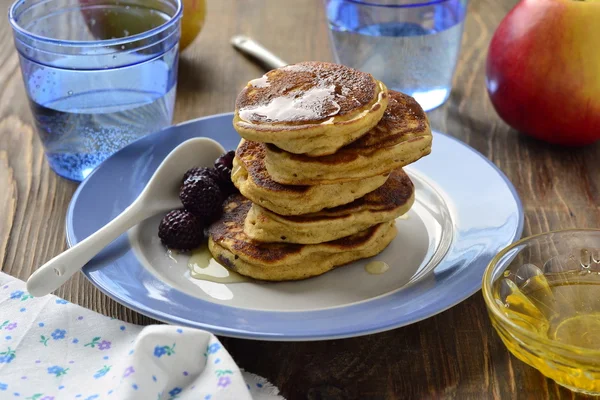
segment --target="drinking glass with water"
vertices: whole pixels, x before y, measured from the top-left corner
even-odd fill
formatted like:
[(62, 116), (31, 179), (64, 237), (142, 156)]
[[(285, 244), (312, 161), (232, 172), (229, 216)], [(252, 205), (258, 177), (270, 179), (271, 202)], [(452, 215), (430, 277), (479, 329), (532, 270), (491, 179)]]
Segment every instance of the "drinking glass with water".
[(22, 73), (35, 122), (51, 168), (59, 175), (77, 181), (84, 179), (94, 168), (110, 155), (134, 140), (171, 124), (177, 80), (178, 46), (182, 8), (180, 0), (18, 0), (10, 9), (9, 17), (13, 30), (16, 47), (19, 53)]
[(325, 0), (327, 17), (329, 22), (331, 40), (336, 62), (370, 73), (390, 88), (413, 96), (425, 110), (430, 110), (444, 103), (449, 96), (459, 53), (468, 0)]

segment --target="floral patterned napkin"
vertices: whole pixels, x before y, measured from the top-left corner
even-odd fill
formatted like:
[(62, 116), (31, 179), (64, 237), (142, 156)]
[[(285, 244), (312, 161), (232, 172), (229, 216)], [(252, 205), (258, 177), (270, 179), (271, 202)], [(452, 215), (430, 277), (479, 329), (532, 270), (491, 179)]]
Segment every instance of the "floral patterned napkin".
[(133, 399), (154, 400), (192, 399), (205, 400), (283, 399), (275, 388), (264, 379), (240, 370), (215, 336), (208, 332), (191, 328), (163, 325), (143, 327), (130, 324), (98, 314), (51, 295), (36, 299), (26, 292), (23, 282), (0, 272), (0, 399), (53, 400), (71, 399), (80, 400), (106, 399), (125, 400)]

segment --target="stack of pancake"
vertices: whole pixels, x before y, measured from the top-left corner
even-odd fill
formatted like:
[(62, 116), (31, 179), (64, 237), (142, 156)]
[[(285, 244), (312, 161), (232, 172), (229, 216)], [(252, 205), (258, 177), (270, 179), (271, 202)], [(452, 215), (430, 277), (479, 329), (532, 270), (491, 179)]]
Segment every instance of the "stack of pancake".
[(263, 280), (279, 281), (302, 279), (322, 274), (337, 266), (380, 253), (396, 236), (395, 219), (408, 211), (414, 202), (414, 186), (401, 168), (430, 153), (432, 138), (428, 120), (422, 109), (412, 97), (390, 90), (370, 75), (341, 65), (318, 62), (305, 62), (272, 70), (262, 77), (249, 82), (237, 98), (234, 126), (242, 138), (233, 163), (232, 180), (241, 193), (230, 197), (225, 201), (223, 217), (209, 228), (209, 248), (214, 257), (224, 265), (244, 275)]

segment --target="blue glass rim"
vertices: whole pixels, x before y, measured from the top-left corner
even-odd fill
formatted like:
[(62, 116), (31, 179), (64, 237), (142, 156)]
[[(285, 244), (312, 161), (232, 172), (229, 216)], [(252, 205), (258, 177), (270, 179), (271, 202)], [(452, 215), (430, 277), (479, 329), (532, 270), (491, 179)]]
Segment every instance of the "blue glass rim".
[(385, 4), (377, 3), (372, 1), (358, 0), (343, 0), (343, 1), (360, 5), (376, 7), (387, 8), (416, 8), (437, 5), (445, 3), (451, 0), (433, 0), (410, 4)]
[(96, 47), (115, 46), (122, 45), (150, 38), (168, 29), (178, 22), (182, 16), (183, 10), (182, 0), (174, 0), (178, 6), (175, 13), (168, 21), (161, 25), (144, 32), (121, 38), (90, 41), (66, 40), (56, 39), (35, 34), (21, 27), (15, 17), (15, 10), (29, 0), (18, 0), (13, 3), (9, 9), (8, 16), (12, 29), (19, 34), (41, 42), (58, 45), (66, 47)]

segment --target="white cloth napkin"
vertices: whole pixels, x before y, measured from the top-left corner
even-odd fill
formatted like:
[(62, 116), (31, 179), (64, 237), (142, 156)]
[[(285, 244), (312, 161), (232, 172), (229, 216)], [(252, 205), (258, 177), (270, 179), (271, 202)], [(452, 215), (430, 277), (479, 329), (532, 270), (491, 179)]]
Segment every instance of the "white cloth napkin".
[(168, 325), (141, 327), (104, 316), (70, 303), (55, 296), (34, 298), (25, 291), (25, 283), (0, 272), (0, 399), (54, 400), (69, 399), (162, 400), (185, 399), (206, 400), (283, 399), (275, 388), (263, 378), (240, 370), (234, 361), (215, 336), (208, 332), (191, 328)]

